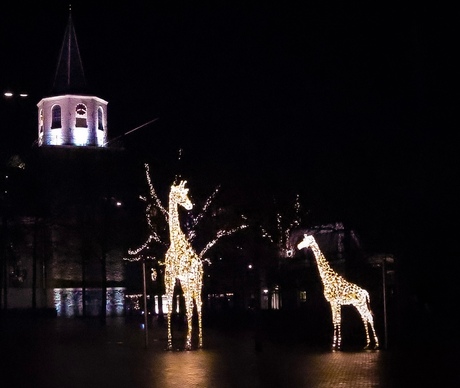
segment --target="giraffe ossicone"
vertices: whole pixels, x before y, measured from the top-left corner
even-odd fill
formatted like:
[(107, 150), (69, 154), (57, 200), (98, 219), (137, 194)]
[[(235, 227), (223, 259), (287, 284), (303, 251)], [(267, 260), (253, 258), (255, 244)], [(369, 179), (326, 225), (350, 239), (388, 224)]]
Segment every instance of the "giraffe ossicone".
[(379, 348), (379, 342), (375, 331), (373, 317), (370, 307), (370, 301), (368, 291), (346, 280), (333, 270), (325, 258), (313, 236), (305, 234), (303, 239), (297, 246), (298, 249), (311, 249), (314, 255), (323, 286), (323, 291), (325, 299), (329, 302), (332, 314), (333, 332), (332, 350), (341, 350), (341, 309), (342, 305), (350, 305), (354, 306), (360, 315), (364, 326), (366, 337), (366, 342), (365, 349), (371, 349), (371, 340), (368, 325), (371, 328), (374, 342), (374, 349)]
[(202, 260), (196, 253), (181, 228), (178, 207), (181, 206), (187, 210), (191, 210), (194, 206), (188, 197), (189, 188), (185, 188), (186, 181), (182, 181), (178, 184), (173, 184), (170, 188), (168, 213), (170, 244), (165, 256), (165, 290), (167, 301), (167, 349), (172, 350), (172, 333), (171, 326), (172, 304), (174, 293), (174, 288), (177, 280), (179, 280), (185, 299), (185, 309), (187, 325), (187, 330), (185, 342), (185, 350), (192, 350), (193, 307), (195, 302), (198, 318), (198, 347), (202, 348), (202, 302), (203, 266)]

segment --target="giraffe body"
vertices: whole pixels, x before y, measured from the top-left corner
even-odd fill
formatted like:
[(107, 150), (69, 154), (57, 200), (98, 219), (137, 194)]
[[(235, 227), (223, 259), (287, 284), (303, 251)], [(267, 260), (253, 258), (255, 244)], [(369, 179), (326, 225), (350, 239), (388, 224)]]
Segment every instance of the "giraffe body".
[(363, 323), (366, 335), (366, 344), (365, 349), (369, 349), (371, 345), (371, 341), (369, 333), (369, 325), (372, 332), (374, 343), (374, 348), (378, 348), (379, 344), (377, 335), (374, 328), (373, 317), (370, 307), (369, 293), (357, 285), (346, 280), (332, 269), (321, 251), (314, 237), (305, 234), (303, 240), (298, 244), (297, 249), (310, 248), (314, 255), (323, 286), (324, 297), (329, 303), (331, 308), (333, 328), (333, 333), (332, 350), (340, 350), (341, 346), (341, 309), (343, 305), (350, 305), (354, 306), (360, 315)]
[(188, 197), (188, 188), (185, 188), (186, 181), (182, 181), (177, 185), (172, 185), (169, 197), (169, 223), (170, 245), (165, 256), (165, 290), (167, 301), (167, 349), (172, 350), (172, 339), (171, 320), (174, 289), (177, 280), (179, 280), (184, 294), (185, 302), (187, 329), (185, 344), (185, 349), (189, 351), (192, 347), (193, 309), (195, 301), (198, 317), (198, 347), (202, 348), (202, 299), (201, 295), (203, 278), (203, 265), (201, 260), (182, 231), (180, 227), (178, 205), (183, 206), (186, 210), (190, 210), (193, 206)]

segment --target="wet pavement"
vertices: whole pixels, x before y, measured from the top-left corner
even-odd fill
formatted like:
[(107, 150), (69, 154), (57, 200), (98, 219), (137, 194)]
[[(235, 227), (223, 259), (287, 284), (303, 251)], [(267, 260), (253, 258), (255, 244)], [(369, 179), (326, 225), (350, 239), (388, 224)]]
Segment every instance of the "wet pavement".
[(166, 351), (166, 328), (154, 319), (150, 321), (147, 332), (142, 328), (143, 318), (108, 318), (103, 326), (99, 319), (37, 317), (0, 317), (0, 343), (1, 387), (42, 388), (84, 388), (205, 387), (215, 388), (300, 387), (385, 387), (456, 386), (460, 380), (454, 372), (458, 358), (455, 352), (447, 349), (419, 346), (385, 350), (348, 350), (333, 352), (323, 346), (310, 346), (302, 340), (296, 341), (279, 337), (274, 338), (268, 333), (256, 337), (251, 329), (233, 330), (205, 326), (203, 332), (203, 349), (188, 351), (182, 350), (184, 330), (178, 327), (174, 328), (174, 351)]

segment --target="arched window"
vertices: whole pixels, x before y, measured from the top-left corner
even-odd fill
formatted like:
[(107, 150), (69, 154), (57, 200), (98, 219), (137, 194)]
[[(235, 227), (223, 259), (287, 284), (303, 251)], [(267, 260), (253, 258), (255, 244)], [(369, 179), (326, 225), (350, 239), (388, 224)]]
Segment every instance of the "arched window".
[(52, 107), (52, 121), (51, 128), (61, 128), (61, 107), (58, 105), (56, 105)]
[(97, 118), (98, 118), (97, 127), (98, 130), (104, 130), (103, 123), (103, 112), (102, 107), (98, 107), (98, 111)]
[(85, 104), (79, 103), (76, 107), (76, 127), (87, 127), (87, 108)]

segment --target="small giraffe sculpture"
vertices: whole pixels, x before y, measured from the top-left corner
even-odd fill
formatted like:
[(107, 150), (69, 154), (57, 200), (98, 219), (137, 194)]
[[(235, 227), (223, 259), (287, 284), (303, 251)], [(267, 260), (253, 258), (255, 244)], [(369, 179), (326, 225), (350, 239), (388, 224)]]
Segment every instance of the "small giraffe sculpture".
[(171, 351), (172, 347), (171, 316), (174, 288), (177, 279), (179, 280), (185, 297), (185, 303), (187, 327), (187, 331), (185, 345), (185, 350), (191, 350), (192, 346), (192, 324), (194, 300), (196, 305), (198, 317), (198, 347), (202, 348), (202, 301), (201, 297), (203, 277), (203, 263), (190, 244), (187, 238), (182, 231), (180, 224), (178, 206), (180, 205), (187, 210), (191, 210), (193, 206), (188, 196), (189, 189), (185, 187), (186, 181), (181, 181), (178, 185), (172, 184), (169, 196), (169, 223), (170, 245), (165, 256), (165, 289), (167, 300), (168, 309), (167, 314), (167, 349)]
[(374, 349), (377, 349), (379, 345), (378, 339), (374, 327), (373, 318), (369, 303), (369, 295), (367, 291), (348, 281), (334, 271), (326, 260), (317, 243), (313, 236), (305, 234), (303, 239), (297, 246), (299, 250), (305, 248), (310, 248), (314, 255), (323, 286), (323, 291), (325, 298), (330, 304), (332, 314), (333, 334), (332, 350), (340, 350), (341, 346), (341, 309), (342, 305), (353, 305), (359, 313), (364, 325), (366, 336), (366, 344), (365, 349), (369, 349), (371, 343), (368, 326), (369, 324), (373, 333), (374, 345)]

